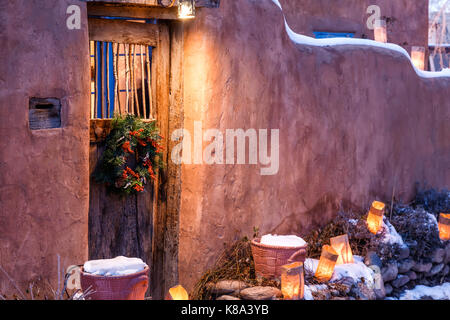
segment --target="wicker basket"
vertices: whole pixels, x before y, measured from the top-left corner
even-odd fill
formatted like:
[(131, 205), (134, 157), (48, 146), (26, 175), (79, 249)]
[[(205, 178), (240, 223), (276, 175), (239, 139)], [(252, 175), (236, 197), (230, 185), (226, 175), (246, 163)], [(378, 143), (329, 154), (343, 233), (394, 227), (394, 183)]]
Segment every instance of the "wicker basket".
[(306, 251), (307, 245), (296, 247), (284, 247), (261, 244), (259, 238), (252, 240), (251, 245), (252, 253), (255, 265), (256, 276), (263, 277), (268, 279), (275, 278), (279, 278), (281, 275), (281, 267), (289, 263), (296, 262), (304, 262), (306, 257)]
[(83, 291), (90, 288), (96, 292), (89, 296), (92, 300), (144, 300), (146, 291), (147, 291), (149, 280), (148, 276), (149, 270), (148, 266), (143, 270), (137, 273), (121, 276), (103, 276), (87, 273), (82, 269), (80, 274), (81, 286)]

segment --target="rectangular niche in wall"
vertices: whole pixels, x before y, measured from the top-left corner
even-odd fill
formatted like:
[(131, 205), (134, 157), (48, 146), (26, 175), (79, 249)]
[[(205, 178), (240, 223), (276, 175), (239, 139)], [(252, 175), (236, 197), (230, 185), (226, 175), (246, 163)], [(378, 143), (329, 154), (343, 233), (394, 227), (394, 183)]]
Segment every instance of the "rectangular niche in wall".
[(61, 103), (59, 99), (53, 98), (30, 98), (29, 105), (29, 126), (31, 130), (47, 129), (54, 128), (61, 128)]

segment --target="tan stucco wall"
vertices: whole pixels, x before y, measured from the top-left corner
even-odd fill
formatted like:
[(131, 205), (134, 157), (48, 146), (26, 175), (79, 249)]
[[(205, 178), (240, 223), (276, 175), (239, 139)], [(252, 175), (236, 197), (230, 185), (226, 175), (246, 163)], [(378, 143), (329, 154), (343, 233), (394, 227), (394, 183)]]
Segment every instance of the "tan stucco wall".
[[(88, 168), (89, 81), (88, 38), (84, 2), (68, 0), (0, 0), (0, 185), (0, 264), (20, 286), (39, 275), (54, 284), (57, 276), (57, 254), (61, 255), (61, 263), (65, 266), (81, 263), (87, 258)], [(28, 127), (29, 97), (54, 97), (62, 99), (62, 128), (32, 131)], [(82, 9), (82, 30), (68, 30), (66, 26), (66, 10), (69, 4), (78, 4)], [(0, 293), (12, 293), (11, 286), (4, 275), (0, 273)]]
[[(330, 220), (340, 208), (365, 208), (374, 199), (390, 199), (395, 185), (396, 198), (407, 200), (412, 196), (415, 182), (426, 182), (437, 188), (450, 185), (448, 162), (450, 155), (449, 100), (450, 79), (420, 79), (407, 58), (399, 53), (367, 47), (349, 47), (319, 48), (294, 45), (286, 35), (282, 13), (270, 0), (254, 1), (222, 1), (220, 10), (203, 9), (194, 22), (186, 24), (184, 67), (185, 127), (193, 134), (193, 120), (202, 121), (203, 129), (217, 128), (221, 130), (237, 128), (280, 129), (280, 170), (276, 176), (260, 176), (259, 166), (239, 165), (182, 165), (182, 201), (180, 213), (180, 240), (179, 263), (180, 283), (190, 287), (215, 260), (224, 243), (244, 235), (252, 235), (254, 226), (259, 227), (262, 234), (270, 232), (305, 234), (313, 228)], [(282, 1), (293, 31), (301, 32), (297, 23), (309, 13), (301, 1)], [(419, 42), (424, 41), (423, 31), (413, 29), (403, 38), (410, 40), (413, 34), (418, 34)], [(318, 1), (310, 0), (310, 11), (325, 12)], [(412, 11), (411, 2), (404, 0), (406, 8)], [(295, 21), (293, 12), (302, 12)]]

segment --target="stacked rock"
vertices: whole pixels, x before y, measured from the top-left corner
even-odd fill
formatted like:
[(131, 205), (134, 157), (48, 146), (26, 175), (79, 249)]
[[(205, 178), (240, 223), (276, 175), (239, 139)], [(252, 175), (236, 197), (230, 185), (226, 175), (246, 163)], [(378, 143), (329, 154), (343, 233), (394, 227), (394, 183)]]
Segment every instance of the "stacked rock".
[(421, 257), (411, 257), (409, 248), (405, 246), (401, 248), (397, 259), (382, 263), (380, 258), (373, 252), (368, 252), (365, 258), (366, 265), (371, 266), (375, 266), (380, 269), (382, 278), (384, 283), (385, 296), (397, 296), (406, 289), (410, 289), (417, 285), (421, 285), (432, 286), (439, 285), (442, 281), (446, 282), (450, 282), (450, 243), (447, 243), (445, 247), (435, 248), (430, 255)]

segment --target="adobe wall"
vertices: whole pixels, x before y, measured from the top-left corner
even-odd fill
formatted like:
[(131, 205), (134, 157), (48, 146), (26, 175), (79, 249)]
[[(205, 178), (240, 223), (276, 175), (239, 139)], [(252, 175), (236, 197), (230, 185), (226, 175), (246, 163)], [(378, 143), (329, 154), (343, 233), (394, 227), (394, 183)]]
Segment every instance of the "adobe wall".
[(313, 31), (321, 31), (354, 32), (356, 38), (363, 38), (374, 39), (374, 31), (367, 28), (367, 20), (372, 14), (367, 12), (368, 7), (372, 5), (376, 5), (380, 7), (381, 12), (381, 17), (387, 20), (388, 41), (403, 46), (409, 53), (412, 46), (419, 46), (428, 47), (428, 0), (335, 0), (331, 2), (328, 0), (309, 0), (301, 1), (301, 9), (298, 1), (286, 0), (280, 1), (290, 27), (298, 33), (310, 36), (314, 36)]
[[(185, 127), (193, 133), (193, 120), (201, 120), (204, 129), (261, 128), (280, 129), (280, 170), (276, 176), (261, 176), (257, 165), (183, 165), (179, 265), (180, 283), (190, 287), (216, 258), (224, 243), (244, 235), (251, 235), (256, 225), (262, 232), (295, 233), (303, 235), (316, 226), (330, 220), (339, 208), (363, 208), (375, 198), (390, 199), (394, 185), (397, 198), (410, 199), (416, 180), (437, 187), (448, 187), (450, 183), (448, 160), (450, 155), (449, 108), (447, 97), (450, 83), (448, 79), (427, 80), (418, 78), (407, 59), (400, 54), (367, 47), (312, 48), (294, 45), (286, 35), (281, 12), (270, 0), (223, 0), (220, 9), (200, 9), (196, 19), (185, 24), (184, 89)], [(39, 275), (54, 281), (56, 277), (56, 254), (61, 254), (63, 265), (83, 262), (87, 257), (89, 162), (89, 73), (87, 19), (83, 16), (81, 30), (71, 31), (65, 27), (67, 6), (76, 2), (86, 12), (83, 2), (64, 0), (0, 0), (0, 100), (0, 264), (20, 285)], [(28, 127), (28, 98), (33, 97), (59, 97), (62, 102), (62, 128), (31, 132)], [(314, 16), (307, 22), (304, 1), (282, 1), (289, 24), (296, 32), (309, 34), (305, 28), (314, 23)], [(426, 43), (420, 28), (400, 23), (392, 33), (393, 41), (399, 43), (414, 38)], [(396, 17), (413, 9), (411, 0), (405, 0), (399, 12), (390, 0), (384, 0)], [(308, 8), (325, 14), (330, 11), (320, 0), (311, 0)], [(357, 0), (349, 1), (340, 15), (350, 8), (366, 10)], [(0, 275), (0, 292), (7, 292), (11, 285)], [(419, 2), (417, 9), (427, 9)]]
[[(55, 283), (57, 275), (57, 254), (61, 255), (61, 265), (66, 266), (82, 263), (87, 259), (87, 248), (89, 179), (88, 175), (89, 119), (89, 57), (88, 37), (84, 3), (71, 0), (0, 0), (0, 127), (0, 264), (20, 286), (25, 285), (30, 280), (38, 276)], [(31, 131), (28, 124), (29, 97), (54, 97), (62, 99), (62, 128)], [(66, 9), (71, 4), (78, 4), (82, 9), (82, 30), (68, 30), (66, 26)], [(0, 292), (8, 294), (14, 291), (4, 275), (0, 272)]]
[[(184, 86), (185, 127), (193, 134), (193, 121), (202, 121), (204, 129), (216, 128), (223, 132), (227, 129), (280, 129), (280, 169), (276, 176), (260, 176), (259, 166), (243, 165), (182, 165), (182, 201), (180, 213), (180, 240), (179, 265), (180, 283), (191, 288), (202, 272), (214, 262), (225, 243), (244, 235), (252, 235), (254, 226), (259, 227), (261, 233), (295, 233), (303, 236), (313, 228), (330, 221), (340, 208), (363, 209), (374, 199), (389, 200), (395, 187), (395, 197), (406, 201), (413, 195), (415, 182), (425, 182), (437, 188), (450, 186), (450, 171), (448, 165), (450, 154), (449, 100), (450, 79), (423, 79), (418, 77), (407, 58), (399, 53), (375, 48), (354, 46), (321, 48), (294, 45), (285, 32), (282, 13), (270, 0), (222, 1), (220, 9), (202, 9), (195, 20), (185, 25)], [(301, 19), (309, 13), (301, 1), (282, 1), (288, 13), (288, 19), (294, 31), (298, 31)], [(404, 37), (409, 43), (413, 35), (423, 36), (421, 31), (409, 26), (410, 30)], [(320, 1), (310, 0), (311, 10), (326, 12)], [(412, 1), (405, 1), (403, 8), (411, 8)], [(302, 12), (295, 20), (293, 12)], [(357, 0), (349, 2), (356, 7)]]

